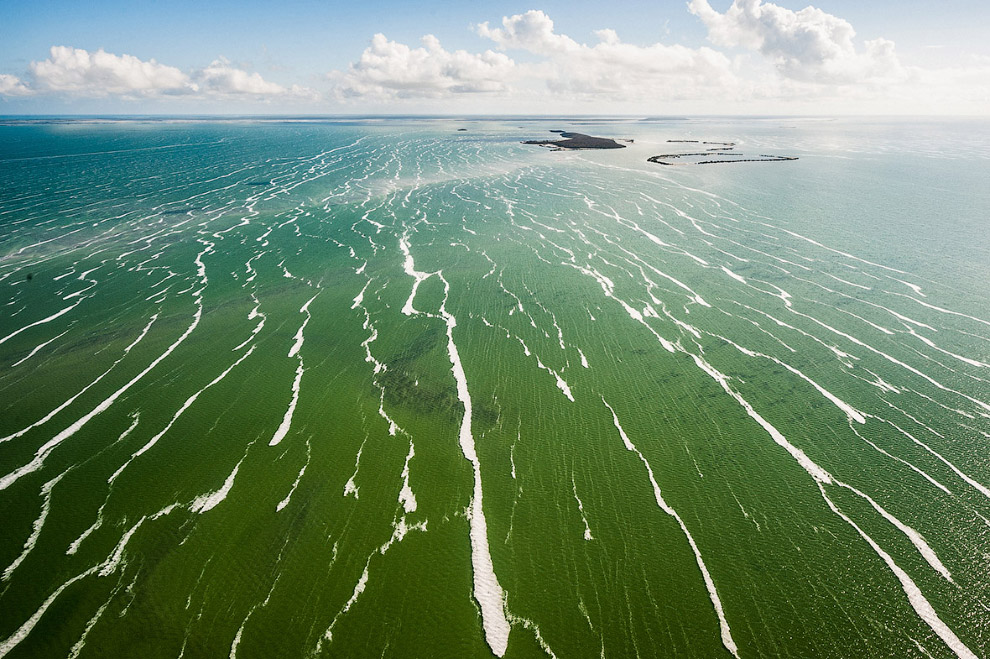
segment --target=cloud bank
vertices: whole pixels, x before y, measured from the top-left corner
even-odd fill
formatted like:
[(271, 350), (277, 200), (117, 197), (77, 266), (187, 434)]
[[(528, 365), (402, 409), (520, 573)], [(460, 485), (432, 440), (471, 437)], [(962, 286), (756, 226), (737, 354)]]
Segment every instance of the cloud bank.
[(388, 39), (380, 33), (374, 36), (370, 45), (362, 54), (359, 60), (351, 65), (346, 73), (330, 76), (336, 83), (336, 92), (343, 97), (362, 97), (369, 96), (380, 99), (417, 97), (434, 98), (459, 94), (504, 92), (514, 71), (514, 62), (506, 55), (488, 50), (477, 55), (461, 50), (453, 52), (445, 50), (435, 36), (427, 35), (422, 38), (423, 46), (415, 49)]
[(0, 74), (0, 96), (27, 96), (33, 93), (17, 76), (6, 74)]
[(25, 96), (35, 94), (57, 94), (70, 97), (139, 99), (175, 97), (220, 99), (234, 97), (262, 100), (278, 97), (308, 98), (314, 95), (314, 91), (298, 86), (286, 87), (264, 80), (259, 73), (250, 73), (234, 66), (224, 58), (219, 58), (204, 68), (186, 73), (177, 68), (160, 63), (153, 59), (143, 60), (129, 54), (117, 55), (101, 49), (94, 52), (65, 46), (53, 46), (47, 59), (30, 63), (27, 83), (14, 75), (0, 74), (0, 94), (7, 96)]
[(884, 38), (860, 39), (849, 21), (811, 6), (795, 11), (764, 0), (735, 0), (721, 13), (706, 0), (688, 0), (685, 9), (707, 29), (707, 44), (692, 46), (675, 43), (630, 43), (608, 26), (595, 30), (586, 43), (558, 30), (548, 13), (535, 9), (469, 27), (480, 47), (448, 51), (432, 33), (411, 46), (376, 33), (361, 54), (340, 69), (321, 74), (318, 61), (312, 78), (322, 80), (321, 90), (280, 84), (220, 57), (204, 67), (185, 70), (152, 59), (53, 45), (47, 59), (33, 62), (24, 72), (0, 73), (0, 99), (56, 98), (65, 103), (82, 98), (162, 103), (174, 98), (208, 103), (280, 103), (279, 107), (334, 112), (558, 112), (817, 113), (987, 114), (990, 103), (990, 59), (959, 59), (949, 67), (925, 68), (903, 63), (892, 41)]
[(548, 89), (556, 93), (591, 98), (599, 96), (620, 96), (624, 98), (650, 97), (662, 93), (667, 98), (701, 98), (716, 90), (723, 91), (734, 88), (738, 81), (731, 61), (723, 54), (707, 47), (694, 49), (679, 45), (653, 44), (645, 47), (622, 42), (617, 33), (611, 29), (598, 30), (595, 35), (599, 41), (593, 45), (582, 44), (566, 35), (557, 33), (550, 17), (540, 10), (531, 10), (526, 13), (503, 18), (501, 28), (491, 28), (487, 22), (477, 26), (476, 30), (479, 35), (494, 42), (500, 50), (519, 50), (544, 58), (543, 65), (532, 66), (532, 72), (542, 77)]
[(740, 47), (756, 51), (773, 61), (779, 72), (787, 78), (808, 82), (842, 84), (873, 82), (895, 82), (905, 79), (906, 73), (894, 51), (894, 42), (881, 38), (866, 42), (863, 50), (857, 51), (854, 41), (855, 31), (847, 21), (811, 6), (796, 12), (761, 0), (735, 0), (724, 14), (715, 11), (706, 0), (692, 0), (687, 4), (690, 12), (699, 17), (708, 29), (708, 40), (719, 46)]

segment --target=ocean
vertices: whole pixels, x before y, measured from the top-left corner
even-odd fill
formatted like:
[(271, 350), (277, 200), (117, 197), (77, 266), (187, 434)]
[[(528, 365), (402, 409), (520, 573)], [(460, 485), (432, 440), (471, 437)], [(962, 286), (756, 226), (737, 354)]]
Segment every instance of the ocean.
[[(990, 645), (990, 123), (964, 119), (583, 117), (111, 118), (0, 118), (0, 657), (986, 657)], [(615, 138), (625, 149), (567, 151), (521, 143), (556, 138), (551, 129)], [(651, 163), (650, 156), (702, 153)]]

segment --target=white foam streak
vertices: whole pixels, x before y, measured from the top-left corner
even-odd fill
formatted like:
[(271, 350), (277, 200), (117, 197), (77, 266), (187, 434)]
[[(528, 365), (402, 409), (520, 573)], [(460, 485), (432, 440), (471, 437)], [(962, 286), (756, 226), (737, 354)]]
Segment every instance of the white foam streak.
[(926, 472), (913, 464), (897, 456), (894, 456), (871, 441), (862, 436), (850, 422), (850, 428), (857, 436), (876, 450), (887, 457), (900, 462), (917, 473), (939, 489), (947, 494), (951, 495), (952, 493), (949, 489)]
[(930, 347), (940, 352), (972, 366), (984, 368), (990, 368), (990, 364), (969, 358), (946, 350), (938, 346), (928, 338), (916, 333), (914, 330), (909, 328), (909, 333), (917, 338)]
[(863, 259), (842, 251), (828, 247), (819, 242), (807, 237), (789, 230), (778, 227), (772, 227), (792, 236), (808, 242), (828, 251), (841, 255), (859, 262), (863, 263), (893, 272), (906, 275), (910, 273)]
[(58, 318), (72, 310), (87, 298), (81, 298), (73, 304), (47, 317), (27, 325), (15, 331), (0, 339), (0, 344), (4, 343), (10, 339), (33, 327), (50, 322)]
[(21, 564), (34, 548), (40, 535), (45, 522), (51, 507), (51, 495), (53, 487), (69, 472), (69, 469), (43, 485), (41, 489), (41, 495), (43, 499), (41, 512), (34, 522), (31, 534), (25, 542), (21, 553), (4, 571), (2, 575), (2, 581), (8, 581), (17, 567)]
[(145, 336), (159, 316), (156, 312), (151, 318), (142, 331), (134, 341), (125, 348), (123, 353), (110, 367), (94, 380), (76, 394), (55, 408), (38, 421), (17, 432), (5, 437), (0, 438), (0, 444), (21, 436), (34, 428), (44, 424), (72, 403), (88, 390), (103, 379)]
[(543, 637), (538, 626), (531, 620), (514, 615), (510, 615), (510, 621), (514, 624), (522, 625), (526, 629), (532, 631), (537, 642), (546, 655), (551, 659), (557, 659), (557, 656)]
[(355, 479), (359, 471), (362, 452), (367, 441), (367, 435), (358, 450), (356, 455), (354, 471), (345, 485), (343, 495), (345, 497), (352, 494), (356, 500), (359, 498), (359, 488), (356, 484)]
[(293, 494), (296, 490), (303, 477), (310, 462), (311, 456), (311, 445), (309, 439), (306, 439), (307, 455), (306, 461), (300, 470), (289, 492), (284, 499), (279, 502), (276, 507), (276, 512), (279, 512), (285, 508), (289, 503)]
[(823, 396), (841, 410), (852, 420), (864, 425), (866, 421), (865, 415), (837, 397), (799, 370), (782, 361), (775, 357), (747, 349), (725, 337), (718, 335), (714, 335), (731, 345), (744, 354), (751, 357), (759, 357), (767, 359), (781, 366), (810, 384)]
[(56, 336), (38, 345), (29, 352), (29, 354), (11, 365), (11, 368), (18, 366), (32, 357), (38, 352), (45, 347), (66, 334), (70, 331), (69, 328)]
[(415, 512), (417, 508), (417, 503), (415, 495), (410, 487), (409, 478), (410, 473), (409, 468), (410, 461), (415, 456), (414, 444), (410, 440), (409, 451), (405, 459), (404, 466), (401, 475), (403, 484), (399, 494), (398, 501), (403, 507), (406, 514)]
[(353, 304), (350, 308), (353, 310), (361, 306), (363, 302), (363, 298), (367, 289), (371, 282), (371, 280), (369, 279), (359, 293), (353, 300)]
[(790, 309), (791, 312), (808, 319), (826, 329), (870, 351), (924, 379), (942, 391), (953, 393), (966, 399), (990, 413), (990, 404), (972, 397), (943, 385), (930, 376), (886, 353), (869, 345), (858, 339), (846, 333), (832, 327), (820, 321), (809, 315)]
[(248, 315), (248, 320), (252, 320), (259, 317), (261, 319), (252, 331), (248, 338), (231, 350), (236, 352), (250, 343), (264, 327), (267, 318), (266, 314), (260, 312), (260, 303), (254, 295), (253, 293), (252, 296), (256, 303), (256, 305)]
[(985, 325), (990, 326), (990, 321), (979, 318), (933, 305), (915, 298), (911, 296), (907, 295), (892, 293), (896, 295), (907, 298), (925, 307), (941, 313), (963, 317)]
[(252, 345), (247, 352), (201, 389), (189, 397), (175, 413), (167, 425), (140, 448), (119, 468), (112, 475), (108, 480), (111, 485), (132, 461), (149, 450), (165, 435), (188, 408), (207, 390), (221, 381), (238, 365), (252, 354), (256, 346)]
[(975, 480), (963, 472), (953, 463), (932, 448), (926, 443), (920, 440), (912, 434), (890, 421), (874, 416), (877, 419), (886, 423), (894, 428), (942, 462), (948, 467), (962, 480), (988, 498), (990, 498), (990, 489)]
[(111, 555), (100, 567), (99, 576), (104, 577), (116, 571), (123, 563), (126, 547), (132, 537), (143, 524), (148, 517), (142, 517), (139, 521), (124, 534), (113, 551)]
[(211, 510), (224, 501), (231, 489), (239, 469), (244, 459), (242, 458), (227, 477), (224, 483), (218, 490), (201, 495), (195, 498), (190, 505), (190, 511), (202, 514)]
[(646, 468), (649, 479), (653, 489), (657, 505), (666, 513), (675, 519), (685, 536), (696, 558), (697, 563), (701, 572), (711, 601), (719, 620), (722, 643), (733, 656), (739, 657), (738, 649), (734, 641), (713, 581), (692, 535), (679, 515), (663, 498), (661, 489), (656, 480), (651, 466), (648, 461), (632, 442), (621, 426), (616, 413), (606, 400), (602, 397), (603, 402), (612, 414), (614, 424), (627, 450), (631, 451), (636, 453)]
[(51, 594), (31, 616), (19, 628), (0, 644), (0, 658), (4, 657), (28, 636), (47, 610), (61, 594), (67, 588), (78, 581), (93, 574), (99, 569), (100, 565), (96, 565), (65, 582)]
[(721, 269), (730, 277), (746, 285), (746, 280), (741, 276), (733, 272), (726, 267), (722, 265)]
[(323, 641), (332, 641), (332, 631), (338, 619), (343, 615), (348, 612), (366, 588), (369, 577), (369, 573), (370, 557), (369, 558), (351, 596), (343, 608), (334, 618), (324, 635), (317, 644), (316, 655), (322, 651), (322, 645)]
[(304, 341), (304, 330), (311, 317), (308, 308), (310, 304), (319, 294), (318, 292), (300, 308), (300, 313), (306, 313), (306, 318), (301, 325), (294, 338), (294, 345), (289, 349), (288, 357), (298, 357), (298, 363), (294, 380), (291, 389), (291, 398), (289, 406), (284, 415), (280, 425), (269, 442), (269, 446), (274, 446), (280, 443), (289, 431), (296, 406), (298, 402), (301, 385), (301, 380), (304, 373), (304, 366), (302, 357), (299, 353)]
[(415, 315), (419, 312), (413, 307), (413, 301), (415, 297), (419, 286), (421, 282), (431, 277), (434, 273), (428, 273), (420, 272), (415, 270), (415, 263), (410, 251), (410, 246), (407, 235), (403, 235), (399, 244), (401, 250), (405, 256), (403, 267), (406, 274), (415, 279), (409, 296), (401, 311), (404, 315)]
[(456, 383), (458, 398), (465, 407), (459, 433), (460, 446), (465, 457), (472, 463), (474, 474), (474, 489), (468, 514), (472, 552), (472, 564), (474, 580), (474, 596), (481, 608), (482, 620), (487, 643), (498, 658), (503, 656), (506, 651), (510, 629), (503, 606), (504, 595), (495, 573), (488, 544), (487, 527), (482, 504), (483, 493), (480, 462), (476, 452), (472, 430), (472, 405), (465, 374), (453, 336), (456, 319), (445, 309), (450, 286), (440, 272), (444, 287), (444, 297), (439, 311), (447, 326), (448, 350), (452, 370)]
[(541, 360), (537, 357), (537, 364), (540, 369), (545, 370), (555, 377), (557, 388), (572, 402), (576, 402), (572, 394), (569, 386), (557, 372), (544, 365)]
[(938, 616), (931, 605), (914, 582), (875, 541), (848, 517), (838, 509), (825, 492), (823, 485), (819, 483), (819, 488), (823, 497), (831, 509), (857, 531), (861, 537), (865, 540), (888, 566), (898, 579), (912, 607), (921, 618), (949, 647), (960, 659), (977, 659), (977, 657)]
[(300, 358), (300, 363), (297, 365), (295, 377), (291, 390), (292, 394), (289, 405), (279, 426), (269, 442), (269, 446), (274, 446), (280, 443), (285, 437), (289, 431), (296, 406), (298, 402), (299, 394), (301, 386), (301, 380), (304, 372), (304, 368)]
[(288, 353), (288, 357), (292, 357), (298, 354), (304, 342), (304, 330), (311, 318), (308, 308), (311, 303), (319, 294), (319, 292), (304, 304), (299, 313), (305, 313), (306, 317), (294, 337), (294, 342)]
[(665, 350), (672, 353), (676, 351), (674, 344), (661, 336), (647, 323), (640, 312), (621, 299), (614, 295), (614, 283), (607, 277), (593, 269), (566, 263), (562, 263), (572, 267), (593, 278), (598, 282), (606, 296), (618, 302), (625, 309), (629, 316), (647, 328), (659, 341)]
[(76, 659), (84, 648), (86, 639), (92, 630), (102, 617), (106, 610), (121, 588), (123, 584), (119, 584), (112, 592), (109, 597), (97, 610), (87, 623), (86, 627), (77, 642), (71, 648), (67, 659)]
[(929, 564), (948, 581), (954, 583), (950, 573), (921, 535), (916, 530), (900, 521), (889, 513), (872, 498), (853, 486), (840, 482), (836, 482), (840, 486), (850, 490), (868, 502), (881, 516), (904, 534), (912, 543)]
[(737, 392), (729, 386), (726, 376), (718, 371), (699, 356), (691, 354), (697, 365), (719, 383), (725, 391), (741, 405), (751, 417), (759, 423), (774, 440), (778, 444), (788, 451), (819, 485), (826, 484), (834, 484), (846, 488), (867, 500), (881, 516), (897, 528), (908, 538), (929, 564), (947, 580), (952, 581), (950, 574), (930, 547), (918, 533), (892, 516), (871, 498), (857, 489), (836, 479), (813, 461), (802, 451), (789, 442), (776, 428), (755, 411), (751, 405)]
[(0, 490), (6, 489), (14, 482), (26, 474), (31, 473), (41, 468), (46, 458), (61, 442), (75, 434), (93, 418), (106, 410), (121, 396), (175, 350), (193, 332), (200, 322), (203, 310), (201, 298), (196, 297), (197, 308), (192, 322), (185, 332), (147, 367), (123, 386), (85, 415), (38, 449), (34, 459), (30, 462), (0, 478)]
[(588, 521), (585, 515), (583, 504), (577, 492), (575, 479), (572, 472), (572, 489), (574, 497), (577, 503), (580, 515), (585, 528), (583, 537), (587, 541), (594, 540)]

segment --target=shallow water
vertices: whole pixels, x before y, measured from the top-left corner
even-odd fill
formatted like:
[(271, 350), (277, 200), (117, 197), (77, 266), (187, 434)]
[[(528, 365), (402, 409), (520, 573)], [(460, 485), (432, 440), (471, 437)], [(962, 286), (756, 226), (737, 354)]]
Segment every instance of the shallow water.
[[(0, 568), (0, 657), (63, 656), (699, 656), (986, 656), (990, 648), (990, 327), (989, 134), (986, 122), (768, 119), (663, 121), (475, 118), (462, 120), (0, 122)], [(739, 153), (798, 157), (791, 161), (665, 167), (645, 161), (683, 139), (734, 142)], [(622, 150), (553, 152), (519, 142), (551, 137), (550, 128), (636, 140)]]

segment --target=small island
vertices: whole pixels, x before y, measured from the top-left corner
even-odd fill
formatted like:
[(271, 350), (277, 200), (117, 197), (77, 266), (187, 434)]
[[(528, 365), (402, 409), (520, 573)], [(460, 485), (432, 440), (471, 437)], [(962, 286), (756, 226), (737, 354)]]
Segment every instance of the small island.
[(607, 138), (595, 137), (579, 133), (567, 132), (560, 130), (551, 130), (550, 132), (557, 133), (564, 139), (556, 140), (529, 140), (521, 143), (526, 144), (551, 147), (553, 151), (567, 149), (573, 150), (582, 149), (612, 149), (625, 148), (625, 144), (620, 144), (613, 139)]
[[(670, 143), (708, 145), (703, 151), (661, 154), (649, 157), (647, 162), (668, 166), (693, 164), (698, 165), (749, 162), (774, 162), (798, 160), (798, 157), (761, 154), (757, 157), (744, 157), (742, 153), (734, 152), (736, 144), (732, 142), (721, 142), (690, 140), (666, 140)], [(684, 159), (689, 160), (676, 163), (670, 161)]]

